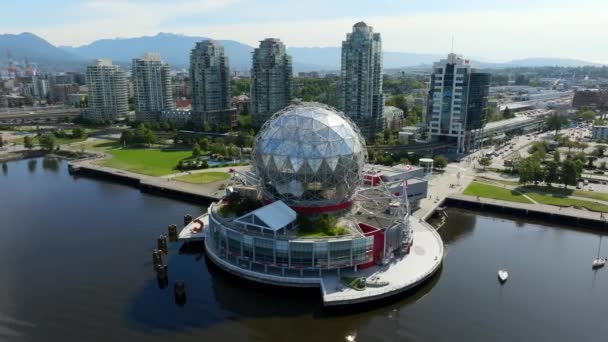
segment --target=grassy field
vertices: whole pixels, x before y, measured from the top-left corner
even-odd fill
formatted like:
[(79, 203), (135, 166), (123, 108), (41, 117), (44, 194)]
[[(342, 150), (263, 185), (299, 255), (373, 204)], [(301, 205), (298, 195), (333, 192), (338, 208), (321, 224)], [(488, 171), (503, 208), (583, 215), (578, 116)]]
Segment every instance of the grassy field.
[(177, 171), (175, 168), (180, 160), (191, 157), (192, 152), (188, 150), (172, 150), (150, 149), (140, 149), (120, 148), (106, 151), (114, 157), (110, 159), (100, 162), (100, 165), (124, 170), (131, 172), (154, 176), (159, 176), (169, 174)]
[(101, 151), (101, 152), (120, 147), (120, 145), (117, 141), (111, 140), (95, 140), (97, 141), (88, 142), (81, 144), (74, 145), (73, 147), (79, 149), (83, 148), (86, 150)]
[(464, 195), (477, 196), (481, 197), (514, 202), (523, 203), (533, 203), (520, 194), (512, 190), (500, 187), (482, 183), (473, 181), (463, 192)]
[(608, 193), (596, 192), (586, 191), (582, 190), (559, 188), (556, 187), (538, 186), (529, 185), (522, 188), (528, 191), (532, 191), (541, 192), (559, 195), (566, 196), (573, 196), (599, 200), (608, 201)]
[(570, 206), (579, 207), (585, 208), (592, 211), (604, 212), (608, 212), (608, 205), (600, 204), (594, 202), (564, 197), (534, 193), (527, 193), (526, 195), (538, 202), (544, 204), (566, 207)]
[(473, 180), (480, 182), (484, 182), (489, 183), (487, 182), (504, 184), (512, 186), (518, 186), (520, 185), (519, 182), (515, 181), (504, 180), (500, 179), (488, 178), (482, 177), (478, 177)]
[(214, 182), (219, 181), (226, 180), (230, 178), (230, 174), (225, 172), (208, 171), (210, 172), (203, 172), (197, 173), (176, 177), (175, 179), (179, 181), (190, 183), (198, 184), (202, 184)]
[[(55, 137), (55, 145), (61, 145), (65, 144), (81, 142), (86, 140), (86, 138), (71, 139), (69, 138), (59, 138)], [(24, 137), (19, 138), (12, 141), (19, 144), (24, 144)], [(33, 136), (32, 139), (34, 145), (39, 145), (39, 141), (38, 136)]]

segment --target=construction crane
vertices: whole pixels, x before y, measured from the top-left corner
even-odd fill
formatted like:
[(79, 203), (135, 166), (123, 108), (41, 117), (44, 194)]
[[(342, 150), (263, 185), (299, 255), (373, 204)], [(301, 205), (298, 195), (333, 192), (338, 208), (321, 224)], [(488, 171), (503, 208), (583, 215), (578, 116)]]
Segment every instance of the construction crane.
[(7, 54), (8, 68), (9, 78), (13, 78), (16, 77), (17, 72), (17, 68), (14, 62), (11, 54), (9, 49), (7, 49)]

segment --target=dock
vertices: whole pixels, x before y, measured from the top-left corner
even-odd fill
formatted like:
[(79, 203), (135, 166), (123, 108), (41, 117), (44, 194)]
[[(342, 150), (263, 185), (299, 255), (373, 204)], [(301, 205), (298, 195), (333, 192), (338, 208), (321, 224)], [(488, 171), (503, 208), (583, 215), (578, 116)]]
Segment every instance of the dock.
[(68, 163), (68, 167), (71, 174), (96, 177), (108, 179), (133, 186), (147, 193), (154, 193), (182, 199), (210, 201), (216, 201), (222, 198), (224, 192), (217, 189), (216, 185), (210, 184), (194, 184), (177, 181), (171, 178), (149, 176), (106, 167), (94, 164), (91, 160), (82, 160)]
[(195, 219), (183, 228), (180, 232), (178, 236), (178, 240), (183, 242), (194, 241), (203, 241), (205, 236), (205, 230), (209, 225), (209, 214), (205, 213)]
[(529, 204), (512, 202), (466, 195), (460, 194), (449, 194), (442, 203), (450, 207), (457, 207), (475, 209), (482, 209), (486, 211), (517, 215), (523, 215), (527, 217), (539, 219), (557, 223), (584, 227), (608, 229), (608, 218), (598, 212), (583, 210), (570, 207), (560, 207), (542, 204)]

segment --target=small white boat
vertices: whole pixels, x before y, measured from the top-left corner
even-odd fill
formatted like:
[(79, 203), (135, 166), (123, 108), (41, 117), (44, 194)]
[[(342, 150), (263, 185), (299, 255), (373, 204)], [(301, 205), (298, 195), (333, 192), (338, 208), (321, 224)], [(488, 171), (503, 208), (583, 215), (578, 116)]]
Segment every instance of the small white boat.
[(507, 281), (508, 277), (508, 272), (506, 270), (502, 269), (501, 268), (498, 272), (498, 278), (501, 283), (503, 283)]
[(592, 268), (599, 268), (603, 267), (606, 263), (607, 259), (606, 257), (598, 257), (594, 259), (592, 264)]

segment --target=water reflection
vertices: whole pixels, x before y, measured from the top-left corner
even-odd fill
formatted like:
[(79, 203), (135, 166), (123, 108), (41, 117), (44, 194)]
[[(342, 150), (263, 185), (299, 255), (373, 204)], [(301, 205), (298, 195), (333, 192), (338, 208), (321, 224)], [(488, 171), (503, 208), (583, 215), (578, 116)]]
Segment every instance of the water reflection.
[(46, 170), (54, 172), (58, 172), (60, 163), (58, 159), (56, 158), (49, 157), (45, 157), (42, 162), (42, 166), (44, 170)]
[(6, 162), (3, 162), (2, 165), (2, 171), (3, 175), (7, 175), (8, 173), (8, 166)]
[(32, 173), (34, 173), (35, 172), (38, 160), (36, 159), (29, 159), (27, 163), (29, 172)]
[[(449, 208), (444, 211), (447, 215), (447, 222), (445, 226), (440, 229), (440, 234), (443, 240), (444, 244), (450, 244), (464, 238), (473, 233), (476, 226), (477, 215), (475, 213), (459, 208)], [(447, 227), (450, 229), (443, 229)]]
[[(135, 188), (83, 177), (76, 182), (67, 172), (66, 163), (60, 161), (58, 172), (39, 167), (43, 161), (39, 159), (35, 177), (29, 174), (28, 161), (10, 162), (11, 172), (0, 180), (0, 226), (19, 229), (5, 229), (0, 244), (0, 259), (4, 261), (0, 279), (0, 335), (0, 341), (17, 333), (21, 341), (307, 341), (344, 341), (349, 335), (357, 341), (522, 341), (603, 341), (608, 334), (605, 304), (608, 300), (608, 270), (591, 271), (591, 262), (598, 252), (599, 236), (593, 231), (556, 227), (553, 223), (516, 220), (512, 217), (448, 208), (448, 219), (440, 231), (449, 250), (442, 269), (420, 288), (375, 304), (338, 308), (323, 308), (320, 290), (284, 289), (252, 283), (231, 275), (208, 262), (200, 244), (170, 243), (167, 261), (168, 278), (160, 285), (152, 264), (151, 253), (159, 233), (165, 233), (167, 224), (181, 221), (184, 214), (202, 212), (201, 206), (143, 194)], [(185, 281), (187, 300), (182, 307), (176, 304), (173, 287), (177, 280)], [(496, 270), (504, 267), (509, 270), (510, 279), (503, 287), (497, 282)], [(598, 253), (608, 254), (605, 240)], [(11, 320), (31, 323), (33, 327), (20, 325)]]

